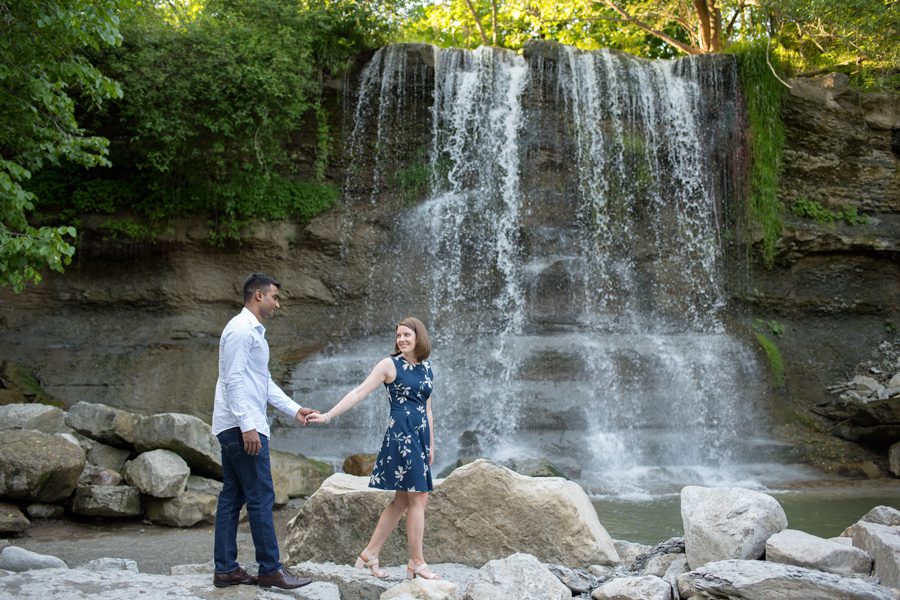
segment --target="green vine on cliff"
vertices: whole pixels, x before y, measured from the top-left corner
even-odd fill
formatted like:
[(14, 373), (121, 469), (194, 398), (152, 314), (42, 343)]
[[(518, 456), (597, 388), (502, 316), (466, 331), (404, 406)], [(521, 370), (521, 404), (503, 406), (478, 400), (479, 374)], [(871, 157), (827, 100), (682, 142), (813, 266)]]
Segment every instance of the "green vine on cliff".
[(782, 152), (785, 140), (784, 129), (780, 114), (785, 88), (772, 71), (777, 65), (775, 58), (769, 55), (764, 41), (733, 44), (730, 50), (736, 55), (748, 114), (751, 152), (749, 204), (750, 220), (762, 229), (762, 257), (765, 264), (770, 267), (774, 260), (776, 243), (782, 230), (781, 214), (784, 208), (778, 197), (778, 183)]

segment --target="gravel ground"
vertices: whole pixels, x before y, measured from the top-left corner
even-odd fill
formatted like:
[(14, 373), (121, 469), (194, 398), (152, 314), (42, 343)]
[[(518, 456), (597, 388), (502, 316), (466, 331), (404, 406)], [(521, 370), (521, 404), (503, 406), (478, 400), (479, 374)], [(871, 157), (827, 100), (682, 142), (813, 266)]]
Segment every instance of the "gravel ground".
[[(13, 545), (38, 553), (52, 555), (62, 559), (70, 567), (77, 567), (91, 560), (103, 557), (122, 558), (135, 560), (141, 573), (170, 574), (171, 566), (204, 563), (212, 561), (213, 525), (202, 524), (191, 528), (173, 528), (135, 520), (116, 521), (108, 520), (72, 520), (67, 518), (58, 520), (36, 520), (28, 530), (19, 537), (10, 538), (2, 542), (0, 546)], [(254, 550), (248, 524), (241, 523), (238, 534), (238, 560), (243, 565), (255, 564)], [(281, 549), (287, 533), (286, 523), (296, 515), (299, 506), (293, 503), (274, 512), (276, 530)]]

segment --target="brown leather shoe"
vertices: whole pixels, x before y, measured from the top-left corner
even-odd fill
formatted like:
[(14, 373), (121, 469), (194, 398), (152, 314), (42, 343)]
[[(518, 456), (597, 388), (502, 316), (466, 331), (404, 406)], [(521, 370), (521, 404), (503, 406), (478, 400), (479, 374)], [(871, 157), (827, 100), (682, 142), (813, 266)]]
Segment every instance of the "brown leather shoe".
[(226, 587), (238, 584), (257, 585), (258, 578), (247, 573), (242, 567), (239, 567), (227, 573), (214, 573), (213, 583), (215, 587)]
[(283, 589), (295, 589), (312, 583), (312, 579), (305, 577), (298, 577), (293, 574), (284, 567), (268, 574), (258, 576), (258, 585), (263, 588), (276, 587)]

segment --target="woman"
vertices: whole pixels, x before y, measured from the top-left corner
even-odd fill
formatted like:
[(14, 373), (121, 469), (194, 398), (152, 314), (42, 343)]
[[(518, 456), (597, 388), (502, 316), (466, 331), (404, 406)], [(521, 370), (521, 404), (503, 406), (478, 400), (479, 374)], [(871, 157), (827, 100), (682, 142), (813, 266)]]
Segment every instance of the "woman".
[(381, 384), (387, 388), (390, 399), (390, 416), (386, 433), (368, 487), (395, 491), (394, 498), (382, 513), (371, 539), (356, 561), (356, 568), (368, 568), (375, 577), (384, 578), (388, 575), (379, 568), (378, 556), (384, 544), (406, 512), (406, 527), (410, 558), (407, 568), (407, 578), (442, 579), (426, 565), (423, 556), (424, 517), (429, 493), (433, 490), (431, 472), (434, 455), (433, 420), (431, 407), (432, 371), (428, 361), (431, 345), (425, 326), (416, 318), (408, 317), (397, 323), (394, 354), (380, 361), (362, 383), (348, 393), (329, 412), (307, 415), (306, 423), (329, 423), (361, 401)]

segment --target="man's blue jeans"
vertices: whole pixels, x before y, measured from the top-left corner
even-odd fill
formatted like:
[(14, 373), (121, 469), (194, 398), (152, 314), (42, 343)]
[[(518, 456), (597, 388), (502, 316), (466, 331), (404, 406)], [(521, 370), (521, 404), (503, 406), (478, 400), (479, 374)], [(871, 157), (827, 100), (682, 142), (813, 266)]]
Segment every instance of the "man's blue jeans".
[(265, 435), (260, 435), (261, 449), (257, 456), (248, 455), (244, 450), (242, 434), (239, 428), (232, 428), (217, 434), (221, 447), (223, 478), (223, 488), (219, 495), (215, 525), (214, 555), (215, 573), (226, 573), (238, 568), (237, 555), (237, 534), (240, 511), (245, 502), (260, 575), (272, 573), (282, 568), (272, 514), (275, 496), (271, 472), (268, 439)]

